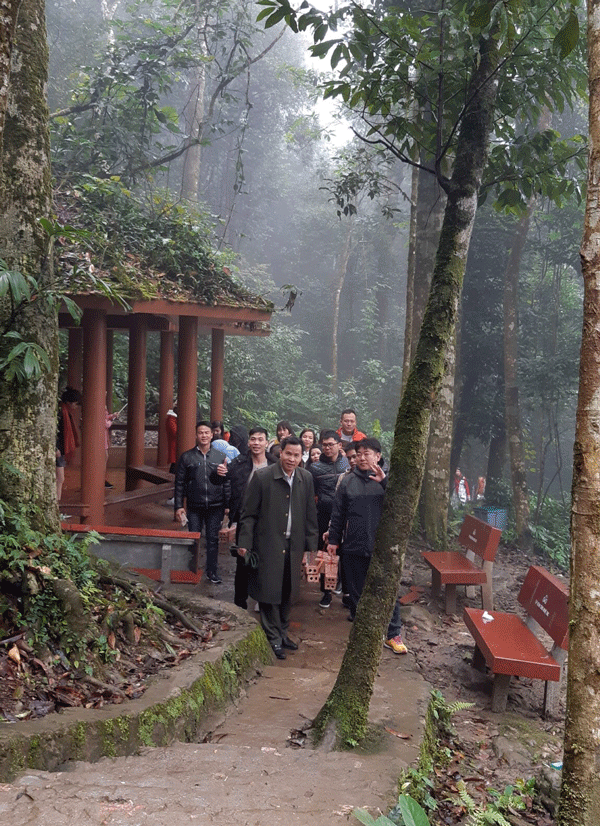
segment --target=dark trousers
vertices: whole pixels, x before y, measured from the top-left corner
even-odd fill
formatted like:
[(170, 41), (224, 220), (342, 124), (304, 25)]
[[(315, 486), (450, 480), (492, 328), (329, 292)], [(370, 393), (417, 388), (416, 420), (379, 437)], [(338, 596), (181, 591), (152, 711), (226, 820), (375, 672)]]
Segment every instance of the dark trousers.
[(247, 607), (248, 589), (248, 566), (242, 557), (238, 556), (236, 558), (236, 568), (234, 580), (234, 604), (239, 607), (246, 609)]
[[(355, 618), (356, 608), (364, 587), (370, 562), (370, 557), (364, 557), (346, 553), (342, 555), (341, 560), (344, 572), (344, 577), (348, 591), (348, 601), (351, 617)], [(386, 640), (401, 634), (402, 628), (400, 606), (396, 599), (392, 616), (386, 634)]]
[(201, 532), (204, 526), (204, 534), (206, 542), (206, 560), (205, 571), (207, 576), (217, 576), (219, 531), (223, 520), (224, 512), (224, 508), (220, 506), (212, 508), (187, 508), (188, 526), (189, 531), (196, 532)]
[(276, 604), (259, 602), (260, 620), (267, 639), (272, 647), (281, 647), (283, 639), (287, 638), (288, 633), (291, 605), (291, 573), (290, 544), (288, 540), (285, 558), (281, 597), (281, 602)]

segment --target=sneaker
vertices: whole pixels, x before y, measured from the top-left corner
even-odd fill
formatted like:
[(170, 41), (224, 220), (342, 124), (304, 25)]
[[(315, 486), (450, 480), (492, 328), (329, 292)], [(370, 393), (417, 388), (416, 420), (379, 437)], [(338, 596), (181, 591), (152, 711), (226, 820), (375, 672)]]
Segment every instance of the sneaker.
[(401, 635), (396, 636), (385, 640), (383, 645), (393, 651), (395, 654), (400, 655), (407, 654), (407, 648), (403, 641)]
[(343, 594), (341, 586), (336, 586), (332, 593), (337, 596), (339, 596)]
[(207, 581), (208, 581), (213, 584), (217, 585), (222, 583), (222, 581), (218, 576), (217, 574), (207, 574)]
[(326, 591), (323, 595), (319, 603), (319, 607), (324, 608), (329, 608), (332, 602), (332, 595), (330, 591)]

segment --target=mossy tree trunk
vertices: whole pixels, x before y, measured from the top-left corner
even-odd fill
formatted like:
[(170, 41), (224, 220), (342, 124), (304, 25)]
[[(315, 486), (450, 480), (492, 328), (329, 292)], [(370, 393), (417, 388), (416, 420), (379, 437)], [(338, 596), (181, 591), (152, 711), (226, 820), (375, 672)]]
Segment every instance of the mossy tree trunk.
[[(38, 220), (51, 214), (51, 191), (48, 122), (46, 99), (48, 53), (46, 39), (44, 0), (23, 0), (19, 14), (13, 50), (7, 112), (4, 129), (0, 174), (0, 186), (3, 208), (0, 224), (0, 255), (11, 268), (34, 277), (42, 288), (50, 286), (53, 276), (48, 240)], [(0, 305), (0, 331), (15, 330), (28, 340), (37, 343), (48, 355), (53, 369), (40, 379), (24, 386), (0, 381), (0, 456), (18, 472), (9, 472), (5, 464), (0, 475), (0, 497), (13, 504), (31, 502), (39, 506), (43, 514), (41, 521), (45, 526), (58, 528), (58, 512), (56, 504), (55, 459), (58, 342), (56, 313), (39, 297), (17, 309), (7, 300)]]
[(600, 187), (600, 1), (588, 0), (589, 136), (589, 160), (586, 210), (581, 256), (584, 285), (584, 309), (573, 471), (571, 530), (572, 545), (570, 591), (570, 631), (564, 754), (560, 803), (557, 823), (561, 826), (596, 826), (600, 821), (600, 783), (598, 773), (600, 754), (600, 601), (600, 435), (600, 337)]
[(10, 77), (12, 52), (17, 21), (21, 0), (0, 0), (0, 151), (2, 144), (2, 135), (8, 98)]
[(529, 228), (531, 214), (534, 202), (530, 201), (526, 214), (519, 221), (513, 240), (505, 273), (504, 304), (504, 367), (505, 389), (505, 420), (509, 451), (512, 487), (517, 537), (517, 541), (524, 542), (529, 531), (529, 501), (527, 483), (527, 477), (520, 410), (518, 379), (518, 333), (519, 329), (518, 308), (519, 278), (521, 262)]
[(476, 213), (478, 193), (486, 161), (497, 90), (495, 72), (498, 62), (497, 46), (493, 37), (481, 42), (466, 97), (469, 102), (461, 125), (452, 177), (443, 183), (448, 197), (428, 302), (415, 356), (401, 401), (396, 422), (389, 480), (372, 560), (340, 671), (331, 693), (314, 721), (315, 739), (333, 734), (338, 745), (351, 745), (360, 741), (366, 732), (369, 705), (382, 648), (382, 638), (392, 613), (423, 477), (431, 414), (446, 368), (446, 357), (455, 332), (457, 312), (471, 234)]

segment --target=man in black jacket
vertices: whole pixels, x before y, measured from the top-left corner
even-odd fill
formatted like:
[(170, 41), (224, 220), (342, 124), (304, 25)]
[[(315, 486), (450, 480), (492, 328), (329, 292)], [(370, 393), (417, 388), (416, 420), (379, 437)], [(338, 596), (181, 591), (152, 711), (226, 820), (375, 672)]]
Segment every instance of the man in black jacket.
[[(187, 518), (189, 531), (201, 531), (204, 525), (206, 544), (206, 577), (212, 584), (220, 584), (221, 580), (217, 574), (218, 554), (218, 535), (223, 520), (225, 507), (229, 499), (229, 482), (226, 477), (227, 468), (225, 455), (211, 446), (212, 430), (208, 421), (198, 421), (196, 428), (196, 446), (181, 455), (176, 467), (174, 499), (175, 517), (184, 525)], [(184, 498), (187, 502), (184, 509)]]
[[(348, 602), (350, 610), (350, 619), (354, 619), (357, 605), (363, 589), (375, 542), (377, 530), (382, 513), (383, 501), (387, 479), (381, 464), (381, 446), (377, 439), (367, 438), (356, 442), (357, 464), (350, 473), (343, 477), (337, 489), (330, 522), (327, 551), (336, 554), (343, 538), (342, 562), (345, 582), (348, 589)], [(399, 606), (397, 602), (388, 628), (384, 645), (396, 654), (406, 654), (407, 650), (401, 635), (401, 622)]]
[[(312, 473), (315, 489), (319, 536), (319, 550), (323, 547), (323, 535), (327, 532), (331, 515), (336, 488), (339, 477), (349, 468), (349, 464), (341, 449), (341, 438), (335, 430), (326, 430), (321, 435), (321, 444), (323, 451), (318, 462), (311, 464), (308, 469)], [(332, 592), (324, 588), (322, 577), (321, 588), (323, 595), (319, 604), (323, 608), (328, 608), (332, 601)]]
[[(230, 481), (229, 519), (231, 524), (237, 523), (236, 538), (236, 545), (239, 538), (240, 527), (239, 520), (244, 494), (248, 483), (256, 471), (275, 463), (276, 459), (266, 451), (268, 436), (266, 429), (261, 427), (255, 427), (249, 430), (248, 445), (248, 454), (236, 457), (228, 467), (228, 477)], [(236, 569), (234, 583), (234, 603), (241, 608), (247, 609), (248, 585), (248, 568), (243, 557), (236, 555)]]

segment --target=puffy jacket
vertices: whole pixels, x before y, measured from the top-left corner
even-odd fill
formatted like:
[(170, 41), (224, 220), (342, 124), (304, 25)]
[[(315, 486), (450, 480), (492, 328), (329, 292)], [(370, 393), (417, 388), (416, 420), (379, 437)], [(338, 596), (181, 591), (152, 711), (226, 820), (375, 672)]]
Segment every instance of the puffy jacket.
[(188, 507), (195, 508), (225, 507), (229, 500), (229, 479), (217, 474), (217, 468), (225, 458), (224, 454), (211, 446), (206, 456), (196, 447), (184, 452), (181, 456), (177, 465), (175, 476), (174, 501), (175, 511), (183, 506), (184, 496)]
[(371, 557), (382, 512), (383, 501), (387, 477), (380, 483), (373, 479), (369, 471), (362, 471), (356, 467), (343, 477), (336, 491), (329, 527), (329, 543), (338, 546), (343, 542), (343, 552), (365, 557)]
[(338, 477), (346, 471), (349, 467), (348, 461), (343, 453), (340, 454), (335, 462), (328, 461), (327, 457), (321, 455), (319, 461), (312, 464), (307, 468), (313, 477), (315, 492), (317, 500), (317, 508), (320, 510), (331, 510), (335, 494)]
[[(237, 456), (228, 466), (228, 477), (230, 481), (229, 516), (230, 524), (239, 521), (240, 512), (245, 491), (253, 466), (252, 454), (248, 453), (249, 454)], [(268, 465), (275, 463), (276, 459), (267, 451), (266, 458)]]

